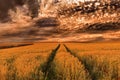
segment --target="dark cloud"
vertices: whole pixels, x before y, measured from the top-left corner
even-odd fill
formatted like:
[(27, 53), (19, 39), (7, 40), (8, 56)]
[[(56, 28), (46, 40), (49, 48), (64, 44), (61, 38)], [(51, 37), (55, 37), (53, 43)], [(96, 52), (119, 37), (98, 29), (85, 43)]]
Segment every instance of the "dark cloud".
[(111, 30), (116, 30), (120, 29), (120, 23), (118, 22), (107, 22), (105, 23), (97, 23), (86, 25), (85, 29), (84, 27), (83, 29), (88, 32), (88, 31), (92, 31), (101, 32)]
[(17, 37), (17, 36), (21, 37), (26, 36), (38, 34), (37, 33), (39, 30), (36, 28), (30, 27), (26, 28), (18, 29), (16, 27), (16, 31), (10, 32), (8, 31), (1, 36), (6, 37)]
[(36, 26), (41, 27), (56, 27), (60, 25), (60, 22), (56, 19), (58, 18), (51, 17), (47, 17), (49, 18), (42, 18), (40, 19), (36, 22)]
[[(0, 24), (0, 37), (2, 40), (6, 39), (10, 39), (14, 41), (13, 39), (19, 40), (17, 39), (29, 41), (43, 40), (47, 40), (48, 38), (52, 38), (53, 35), (58, 35), (57, 27), (58, 23), (56, 18), (56, 21), (55, 18), (51, 19), (53, 18), (43, 18), (41, 19), (40, 19), (34, 22), (32, 22), (28, 25), (25, 25), (28, 23), (15, 23), (11, 24), (11, 23)], [(46, 25), (44, 28), (42, 25), (38, 24), (39, 21), (43, 21), (43, 22), (45, 21), (46, 22), (47, 19), (51, 20), (49, 21), (51, 22), (47, 21), (48, 23), (44, 23), (44, 25)], [(46, 26), (48, 25), (52, 25), (50, 26)]]
[(9, 18), (10, 20), (8, 12), (11, 8), (13, 11), (16, 11), (16, 6), (21, 5), (23, 4), (23, 0), (9, 0), (11, 1), (7, 0), (0, 0), (0, 21), (3, 22), (7, 21)]
[(29, 13), (32, 18), (37, 17), (38, 16), (39, 4), (38, 0), (0, 0), (0, 22), (6, 22), (10, 20), (11, 20), (9, 13), (9, 11), (10, 9), (16, 12), (16, 8), (17, 6), (21, 6), (21, 7), (25, 4), (27, 4), (29, 9)]
[[(81, 33), (78, 32), (73, 30), (74, 31), (59, 31), (58, 26), (62, 26), (57, 24), (59, 23), (59, 22), (54, 21), (55, 18), (54, 17), (52, 22), (52, 19), (50, 18), (42, 18), (36, 21), (32, 22), (31, 21), (28, 25), (28, 22), (24, 23), (12, 23), (12, 24), (10, 23), (0, 24), (0, 42), (13, 42), (30, 41), (56, 41), (60, 42), (64, 41), (81, 42), (88, 42), (97, 41), (101, 41), (109, 39), (116, 39), (120, 38), (120, 33), (119, 29), (116, 33), (114, 30), (110, 29), (111, 30), (113, 31), (108, 32), (109, 31), (102, 33), (104, 32), (98, 33), (89, 33), (85, 32)], [(50, 26), (46, 26), (49, 25), (49, 20), (47, 23), (46, 20), (47, 19), (51, 20), (50, 22)], [(45, 19), (44, 27), (42, 22), (41, 24), (41, 21), (43, 21), (43, 23)], [(57, 25), (56, 27), (56, 25), (54, 26), (55, 22)], [(92, 30), (94, 30), (93, 28)], [(53, 26), (52, 24), (53, 23)]]

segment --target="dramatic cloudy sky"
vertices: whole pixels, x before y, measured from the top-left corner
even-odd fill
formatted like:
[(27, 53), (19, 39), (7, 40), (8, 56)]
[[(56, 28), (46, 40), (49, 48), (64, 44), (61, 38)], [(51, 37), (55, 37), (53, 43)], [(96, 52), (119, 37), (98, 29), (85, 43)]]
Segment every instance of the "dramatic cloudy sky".
[[(99, 21), (98, 18), (92, 19), (87, 20), (88, 16), (87, 16), (85, 20), (85, 17), (80, 17), (80, 18), (76, 16), (77, 17), (70, 17), (67, 19), (58, 19), (54, 17), (42, 18), (43, 16), (33, 20), (28, 16), (24, 16), (22, 15), (24, 11), (23, 10), (23, 6), (21, 12), (20, 10), (21, 8), (18, 9), (16, 14), (11, 12), (11, 17), (13, 21), (14, 22), (0, 23), (0, 42), (11, 42), (28, 41), (55, 41), (59, 42), (66, 41), (76, 41), (81, 42), (88, 41), (86, 42), (91, 41), (108, 40), (116, 40), (120, 38), (120, 30), (113, 30), (102, 32), (98, 32), (92, 33), (88, 32), (82, 33), (75, 30), (78, 29), (78, 31), (80, 26), (81, 28), (81, 23), (86, 24), (90, 23), (94, 23), (95, 21)], [(108, 14), (105, 15), (107, 15), (106, 17), (108, 18), (103, 18), (103, 21), (108, 21), (112, 20), (111, 17), (115, 17), (112, 19), (118, 20), (120, 19), (116, 18), (115, 14), (113, 14), (110, 18)], [(74, 2), (81, 1), (79, 0), (69, 0), (68, 2), (72, 1)], [(64, 30), (60, 29), (63, 28), (64, 28)], [(102, 19), (101, 16), (100, 19)], [(83, 1), (85, 0), (80, 0)], [(100, 22), (95, 22), (98, 23)], [(82, 26), (84, 27), (83, 24)], [(119, 26), (118, 24), (117, 27)], [(93, 15), (92, 17), (94, 17)]]
[(33, 23), (29, 22), (22, 22), (22, 21), (18, 23), (8, 23), (2, 24), (1, 22), (0, 27), (0, 42), (11, 42), (28, 41), (55, 41), (59, 42), (66, 41), (75, 41), (79, 42), (90, 41), (107, 40), (112, 39), (112, 40), (119, 39), (120, 37), (120, 31), (115, 31), (117, 32), (111, 31), (113, 32), (97, 33), (79, 33), (72, 31), (62, 31), (64, 32), (58, 31), (57, 26), (58, 28), (58, 24), (54, 24), (53, 26), (53, 24), (49, 26), (46, 23), (46, 25), (38, 23), (37, 24), (32, 22)]

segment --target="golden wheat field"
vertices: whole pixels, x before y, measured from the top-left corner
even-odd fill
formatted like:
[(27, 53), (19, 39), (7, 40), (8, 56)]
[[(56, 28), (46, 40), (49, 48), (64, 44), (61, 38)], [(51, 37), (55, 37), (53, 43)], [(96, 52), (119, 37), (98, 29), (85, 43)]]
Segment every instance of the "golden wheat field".
[(120, 42), (96, 42), (92, 43), (34, 43), (29, 45), (19, 46), (9, 47), (4, 49), (0, 49), (0, 80), (120, 80)]

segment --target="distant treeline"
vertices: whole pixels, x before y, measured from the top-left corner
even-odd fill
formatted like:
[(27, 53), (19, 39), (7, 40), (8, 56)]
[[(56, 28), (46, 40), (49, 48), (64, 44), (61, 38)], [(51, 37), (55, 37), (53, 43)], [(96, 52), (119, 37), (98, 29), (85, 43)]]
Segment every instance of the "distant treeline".
[(33, 43), (17, 43), (19, 44), (15, 43), (17, 44), (12, 44), (0, 45), (0, 49), (4, 49), (9, 48), (19, 47), (24, 46), (33, 45)]

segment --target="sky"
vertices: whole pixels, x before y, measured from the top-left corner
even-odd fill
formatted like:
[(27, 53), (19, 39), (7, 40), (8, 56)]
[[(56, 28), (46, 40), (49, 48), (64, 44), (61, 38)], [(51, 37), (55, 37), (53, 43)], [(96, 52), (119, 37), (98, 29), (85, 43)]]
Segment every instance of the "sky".
[[(41, 20), (39, 21), (35, 24), (34, 25), (32, 21), (27, 22), (23, 21), (15, 23), (12, 23), (0, 24), (0, 42), (39, 42), (37, 41), (42, 42), (90, 42), (95, 41), (112, 40), (116, 40), (120, 39), (120, 31), (110, 31), (99, 33), (88, 33), (90, 32), (82, 33), (76, 32), (73, 30), (68, 31), (64, 30), (65, 31), (59, 30), (59, 32), (57, 28), (59, 25), (59, 23), (56, 27), (56, 25), (47, 26), (49, 25), (47, 24), (42, 24), (38, 22), (41, 22)], [(68, 26), (67, 24), (66, 26)]]
[(65, 0), (68, 2), (73, 3), (71, 2), (76, 3), (80, 1), (80, 2), (89, 1), (96, 1), (94, 0)]
[[(53, 14), (49, 16), (41, 16), (41, 13), (39, 17), (32, 20), (30, 17), (31, 16), (24, 16), (25, 13), (22, 13), (25, 11), (21, 10), (20, 12), (20, 9), (24, 9), (20, 7), (20, 8), (17, 9), (17, 13), (15, 13), (11, 12), (11, 17), (13, 21), (11, 22), (4, 23), (0, 23), (0, 42), (13, 42), (30, 41), (55, 41), (59, 42), (70, 41), (76, 41), (80, 42), (89, 41), (106, 40), (111, 40), (109, 39), (115, 40), (120, 38), (120, 32), (119, 30), (115, 31), (113, 30), (99, 33), (99, 32), (92, 33), (88, 32), (82, 32), (84, 33), (78, 32), (81, 27), (85, 27), (82, 25), (92, 23), (97, 22), (95, 23), (100, 23), (97, 16), (97, 18), (94, 17), (94, 13), (91, 17), (90, 16), (82, 17), (78, 16), (71, 17), (71, 16), (67, 18), (57, 18), (53, 17)], [(108, 16), (104, 16), (100, 17), (100, 21), (106, 21), (117, 20), (119, 19), (114, 16), (117, 14), (113, 14), (111, 15), (105, 14)], [(71, 1), (76, 2), (80, 0), (68, 0)], [(91, 18), (89, 19), (88, 19), (89, 17)], [(76, 30), (77, 28), (77, 32)], [(104, 17), (106, 18), (103, 18)], [(112, 17), (114, 18), (111, 18)]]

